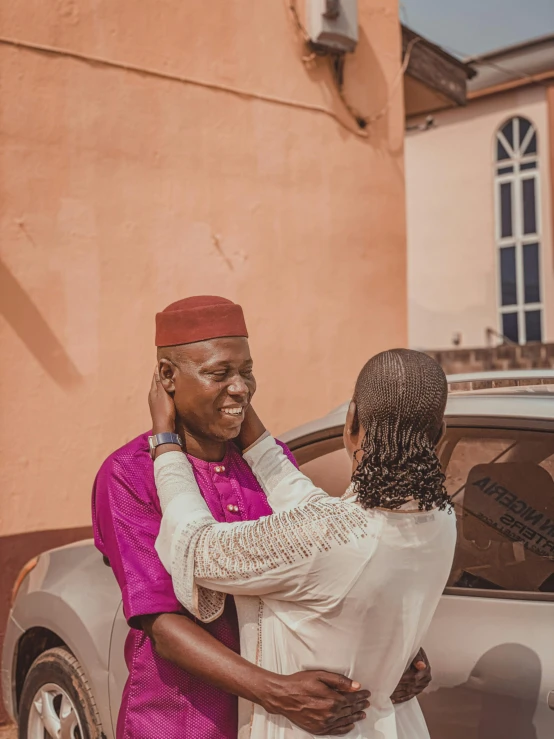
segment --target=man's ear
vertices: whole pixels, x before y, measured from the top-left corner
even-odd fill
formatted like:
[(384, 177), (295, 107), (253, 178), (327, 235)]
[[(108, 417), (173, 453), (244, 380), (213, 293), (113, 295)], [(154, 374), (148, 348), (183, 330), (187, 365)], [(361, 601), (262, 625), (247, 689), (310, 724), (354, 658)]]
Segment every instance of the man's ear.
[(173, 394), (175, 391), (175, 374), (176, 370), (175, 365), (166, 358), (163, 358), (158, 361), (158, 369), (161, 383), (164, 388), (169, 394)]

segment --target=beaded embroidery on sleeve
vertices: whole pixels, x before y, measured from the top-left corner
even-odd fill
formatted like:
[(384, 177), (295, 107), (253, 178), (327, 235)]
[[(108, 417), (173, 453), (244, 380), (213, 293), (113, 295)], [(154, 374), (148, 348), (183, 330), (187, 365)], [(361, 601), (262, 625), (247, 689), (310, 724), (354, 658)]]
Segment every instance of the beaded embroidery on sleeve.
[(207, 525), (205, 520), (186, 523), (175, 534), (172, 555), (172, 573), (175, 592), (181, 603), (203, 622), (213, 621), (222, 613), (226, 594), (196, 585), (195, 579), (212, 581), (214, 589), (225, 582), (226, 590), (233, 591), (232, 584), (250, 583), (251, 588), (244, 588), (244, 593), (253, 595), (279, 591), (279, 581), (277, 577), (271, 584), (261, 583), (257, 592), (255, 580), (260, 581), (263, 575), (347, 543), (353, 538), (364, 538), (367, 534), (368, 521), (365, 512), (356, 506), (323, 494), (302, 507), (263, 518), (255, 522)]

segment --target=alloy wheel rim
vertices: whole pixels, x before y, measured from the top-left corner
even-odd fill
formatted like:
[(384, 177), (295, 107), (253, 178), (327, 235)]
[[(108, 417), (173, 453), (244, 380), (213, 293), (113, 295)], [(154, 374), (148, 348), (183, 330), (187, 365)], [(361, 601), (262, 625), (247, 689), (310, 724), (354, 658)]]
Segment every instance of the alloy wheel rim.
[(27, 739), (84, 739), (83, 729), (75, 705), (66, 692), (59, 686), (53, 683), (49, 683), (40, 687), (33, 699), (29, 717)]

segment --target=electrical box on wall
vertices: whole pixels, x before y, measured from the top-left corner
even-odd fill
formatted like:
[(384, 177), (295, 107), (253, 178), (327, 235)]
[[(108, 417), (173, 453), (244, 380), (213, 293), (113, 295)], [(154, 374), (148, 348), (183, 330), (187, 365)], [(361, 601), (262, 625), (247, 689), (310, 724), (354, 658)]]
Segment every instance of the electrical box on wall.
[(354, 52), (358, 39), (358, 33), (357, 0), (305, 0), (308, 4), (307, 10), (308, 30), (312, 44), (316, 49), (332, 52)]

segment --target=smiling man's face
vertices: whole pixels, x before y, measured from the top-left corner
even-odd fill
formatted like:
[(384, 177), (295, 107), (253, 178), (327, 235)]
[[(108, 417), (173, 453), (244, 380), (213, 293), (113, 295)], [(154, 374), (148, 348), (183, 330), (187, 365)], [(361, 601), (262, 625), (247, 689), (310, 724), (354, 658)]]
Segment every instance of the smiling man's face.
[(245, 411), (256, 389), (256, 383), (253, 373), (253, 364), (247, 339), (243, 337), (220, 338), (158, 350), (160, 375), (165, 389), (173, 395), (178, 416), (189, 433), (197, 439), (224, 442), (236, 438), (240, 431)]

